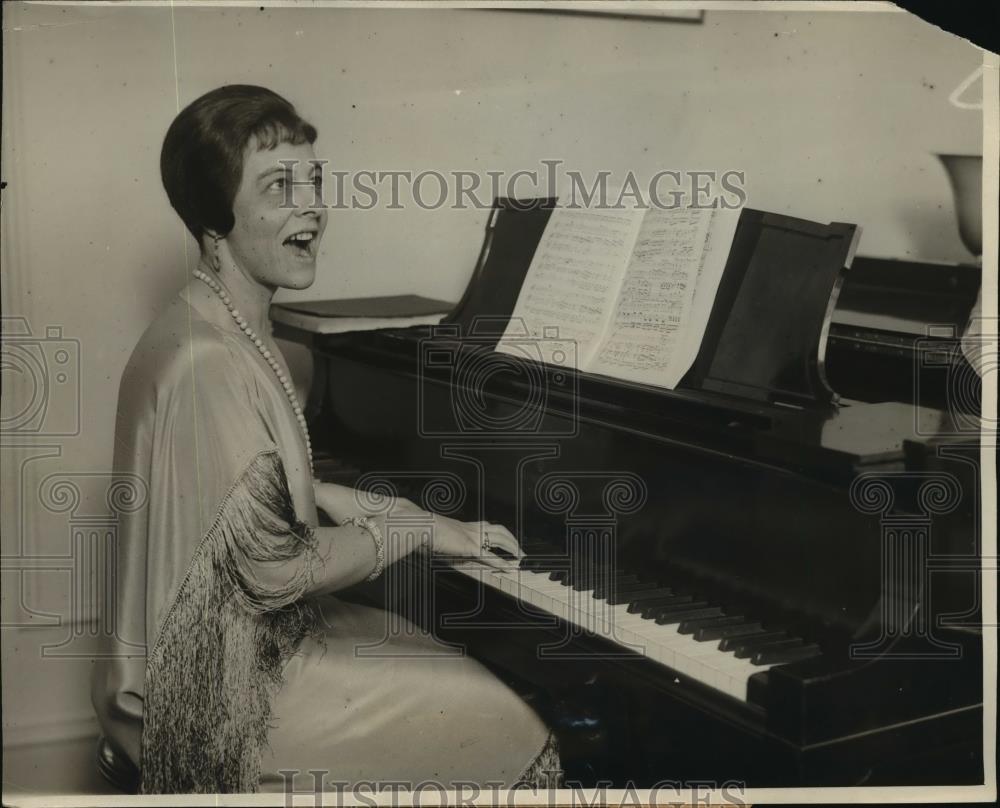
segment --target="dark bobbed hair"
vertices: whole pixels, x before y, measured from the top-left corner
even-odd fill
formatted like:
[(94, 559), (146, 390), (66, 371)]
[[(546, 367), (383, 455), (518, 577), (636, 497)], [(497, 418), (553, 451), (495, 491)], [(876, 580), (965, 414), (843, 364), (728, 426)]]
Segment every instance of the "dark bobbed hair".
[(282, 142), (296, 145), (315, 142), (318, 130), (300, 117), (291, 103), (271, 90), (254, 85), (225, 85), (203, 95), (184, 108), (171, 123), (164, 140), (160, 158), (161, 178), (171, 204), (199, 244), (206, 231), (227, 235), (234, 226), (233, 200), (241, 182), (246, 149), (252, 138), (259, 149), (272, 149)]

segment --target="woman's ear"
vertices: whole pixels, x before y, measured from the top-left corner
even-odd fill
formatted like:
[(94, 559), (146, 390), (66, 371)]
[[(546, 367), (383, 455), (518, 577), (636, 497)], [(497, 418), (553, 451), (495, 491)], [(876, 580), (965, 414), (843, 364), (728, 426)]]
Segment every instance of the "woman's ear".
[(216, 273), (220, 272), (221, 268), (221, 258), (219, 245), (224, 237), (216, 232), (205, 229), (205, 235), (210, 241), (206, 254), (210, 261), (212, 266)]

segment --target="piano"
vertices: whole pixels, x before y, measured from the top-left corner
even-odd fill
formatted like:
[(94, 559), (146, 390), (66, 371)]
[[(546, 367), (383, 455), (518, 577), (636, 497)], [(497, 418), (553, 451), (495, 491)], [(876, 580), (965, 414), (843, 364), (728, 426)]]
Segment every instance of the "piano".
[[(316, 369), (308, 407), (318, 477), (400, 495), (455, 518), (503, 523), (519, 538), (527, 556), (496, 569), (415, 555), (351, 596), (379, 601), (437, 636), (442, 653), (471, 653), (535, 702), (560, 736), (569, 779), (648, 788), (658, 782), (741, 782), (750, 787), (961, 784), (983, 783), (977, 388), (952, 334), (931, 348), (891, 343), (880, 359), (914, 383), (889, 385), (851, 373), (853, 358), (872, 334), (837, 303), (872, 309), (870, 287), (850, 279), (858, 230), (846, 224), (823, 225), (757, 211), (743, 211), (701, 354), (677, 390), (666, 390), (558, 369), (494, 352), (551, 209), (552, 200), (498, 200), (488, 220), (482, 251), (464, 297), (441, 326), (322, 335), (276, 326), (276, 335), (309, 345)], [(915, 388), (921, 351), (938, 356), (922, 393)], [(947, 312), (956, 324), (966, 317), (975, 289)], [(884, 291), (885, 262), (877, 263), (873, 287)], [(427, 524), (394, 524), (418, 535)]]

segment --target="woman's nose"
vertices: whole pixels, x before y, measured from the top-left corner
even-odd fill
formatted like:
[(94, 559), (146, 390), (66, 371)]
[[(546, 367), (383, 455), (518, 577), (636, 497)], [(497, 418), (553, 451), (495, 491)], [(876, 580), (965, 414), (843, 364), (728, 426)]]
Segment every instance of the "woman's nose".
[(324, 228), (327, 216), (327, 212), (324, 206), (319, 206), (316, 204), (318, 200), (309, 199), (307, 205), (299, 206), (296, 210), (294, 215), (306, 221), (313, 221), (320, 229)]
[(304, 182), (300, 183), (296, 183), (293, 189), (293, 203), (296, 213), (305, 214), (316, 215), (325, 207), (321, 190), (312, 182)]

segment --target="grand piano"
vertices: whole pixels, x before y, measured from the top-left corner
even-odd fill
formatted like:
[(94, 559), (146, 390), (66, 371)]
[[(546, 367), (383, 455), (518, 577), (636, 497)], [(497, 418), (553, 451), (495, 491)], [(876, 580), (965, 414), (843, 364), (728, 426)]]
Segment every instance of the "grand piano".
[[(962, 324), (976, 290), (967, 267), (906, 272), (888, 262), (853, 260), (858, 234), (853, 225), (823, 225), (757, 211), (743, 211), (702, 351), (682, 385), (671, 391), (558, 369), (494, 352), (552, 208), (552, 200), (498, 200), (487, 224), (482, 252), (463, 299), (440, 326), (323, 335), (277, 326), (276, 335), (309, 345), (316, 365), (309, 410), (319, 477), (403, 496), (454, 518), (501, 522), (519, 537), (527, 556), (499, 571), (417, 555), (350, 596), (383, 602), (438, 638), (440, 653), (472, 653), (531, 700), (559, 732), (569, 779), (648, 787), (658, 782), (741, 782), (751, 786), (982, 784), (982, 657), (980, 605), (978, 378), (962, 357), (956, 333), (904, 337), (879, 324), (906, 318), (896, 308), (943, 300), (927, 317)], [(430, 527), (397, 520), (393, 528), (417, 535)], [(913, 286), (942, 284), (951, 297)]]

